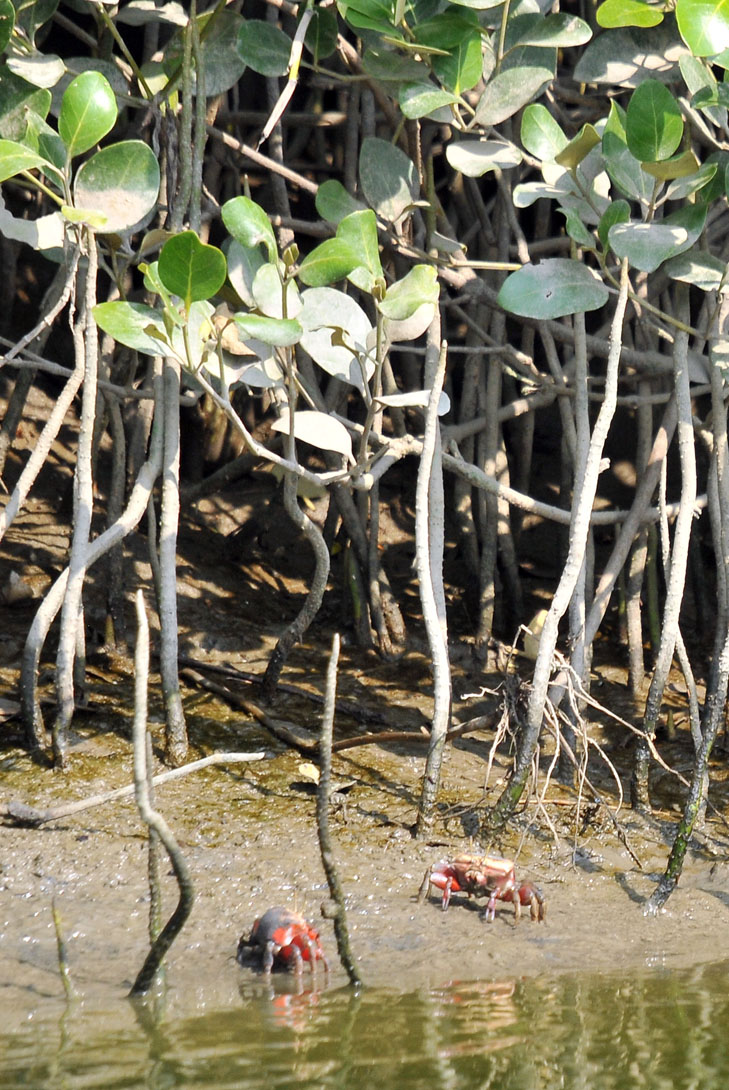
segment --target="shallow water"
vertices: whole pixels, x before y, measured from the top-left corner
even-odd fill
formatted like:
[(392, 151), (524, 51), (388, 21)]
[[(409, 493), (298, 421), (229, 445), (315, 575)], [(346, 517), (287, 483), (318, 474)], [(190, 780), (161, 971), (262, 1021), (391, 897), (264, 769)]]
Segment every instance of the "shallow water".
[(3, 1089), (71, 1087), (87, 1090), (141, 1087), (287, 1090), (294, 1087), (399, 1090), (434, 1088), (521, 1090), (612, 1090), (648, 1087), (652, 1090), (710, 1090), (729, 1085), (727, 963), (719, 963), (684, 971), (657, 969), (626, 974), (574, 975), (501, 982), (454, 982), (404, 993), (372, 987), (357, 994), (346, 988), (325, 986), (317, 992), (306, 977), (298, 994), (294, 977), (274, 976), (270, 985), (262, 978), (241, 972), (237, 1001), (219, 1010), (200, 1007), (193, 1014), (174, 1015), (174, 1004), (76, 1000), (68, 1004), (40, 999), (12, 1033), (0, 1029), (0, 1085)]

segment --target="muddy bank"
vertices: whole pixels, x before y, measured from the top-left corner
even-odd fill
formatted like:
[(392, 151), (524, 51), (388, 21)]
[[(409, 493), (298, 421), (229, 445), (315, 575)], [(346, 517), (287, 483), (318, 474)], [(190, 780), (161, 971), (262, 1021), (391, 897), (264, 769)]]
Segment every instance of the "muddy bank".
[[(448, 913), (442, 913), (435, 892), (425, 905), (414, 900), (426, 865), (444, 855), (466, 849), (469, 840), (440, 828), (437, 843), (415, 843), (410, 832), (423, 758), (369, 747), (335, 758), (335, 776), (347, 783), (346, 805), (333, 816), (336, 853), (347, 898), (352, 944), (365, 982), (405, 989), (457, 980), (500, 979), (565, 971), (684, 966), (709, 961), (723, 953), (717, 937), (729, 931), (729, 865), (700, 851), (690, 857), (679, 888), (658, 918), (645, 918), (641, 907), (665, 862), (667, 825), (621, 817), (644, 868), (641, 872), (611, 834), (599, 829), (582, 837), (574, 865), (568, 830), (558, 844), (544, 833), (525, 837), (518, 872), (538, 880), (548, 900), (547, 923), (514, 922), (511, 906), (500, 906), (494, 923), (484, 923), (477, 904), (454, 897)], [(174, 1004), (192, 1008), (233, 1002), (241, 987), (257, 986), (255, 973), (238, 967), (233, 958), (240, 933), (270, 904), (285, 902), (317, 921), (334, 967), (330, 984), (344, 984), (329, 922), (320, 919), (319, 906), (326, 894), (314, 823), (314, 800), (301, 781), (300, 756), (280, 748), (268, 761), (209, 769), (158, 789), (158, 804), (182, 843), (198, 892), (191, 919), (169, 956), (168, 975)], [(85, 997), (124, 994), (147, 952), (146, 840), (132, 802), (116, 802), (37, 829), (2, 826), (0, 877), (0, 1005), (4, 1022), (24, 1018), (45, 997), (62, 996), (51, 907), (55, 900), (67, 945), (70, 976)], [(63, 778), (34, 769), (24, 756), (8, 755), (3, 762), (2, 795), (46, 806), (89, 793), (91, 785), (111, 788), (131, 779), (129, 744), (117, 735), (94, 736), (80, 742), (72, 771)], [(484, 740), (448, 752), (443, 793), (467, 798), (483, 775)], [(241, 730), (240, 749), (274, 746), (254, 728)], [(516, 852), (524, 828), (514, 828), (500, 846), (505, 855)], [(165, 912), (175, 905), (175, 887), (166, 878)]]

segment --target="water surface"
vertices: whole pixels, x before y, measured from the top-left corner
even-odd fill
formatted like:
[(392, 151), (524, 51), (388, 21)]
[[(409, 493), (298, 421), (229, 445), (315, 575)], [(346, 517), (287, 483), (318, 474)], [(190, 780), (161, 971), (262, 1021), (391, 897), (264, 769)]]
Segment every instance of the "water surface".
[(462, 981), (404, 992), (374, 988), (355, 993), (339, 986), (314, 990), (307, 976), (299, 989), (294, 978), (274, 976), (270, 985), (251, 974), (241, 973), (235, 1003), (176, 1016), (174, 1001), (134, 1004), (126, 1000), (75, 1000), (68, 1004), (39, 997), (10, 1033), (0, 1027), (0, 1086), (5, 1090), (24, 1088), (102, 1090), (121, 1088), (276, 1090), (327, 1088), (346, 1090), (422, 1090), (434, 1088), (520, 1090), (628, 1090), (639, 1087), (654, 1090), (715, 1090), (729, 1085), (729, 999), (726, 986), (727, 964), (718, 963), (689, 970), (643, 970), (629, 974), (582, 974), (496, 982)]

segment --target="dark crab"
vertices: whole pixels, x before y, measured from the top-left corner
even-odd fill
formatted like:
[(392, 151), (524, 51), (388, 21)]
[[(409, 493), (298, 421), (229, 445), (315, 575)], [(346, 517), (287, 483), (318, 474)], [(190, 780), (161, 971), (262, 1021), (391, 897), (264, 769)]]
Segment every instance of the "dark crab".
[(238, 944), (237, 959), (240, 964), (245, 964), (246, 951), (252, 949), (260, 954), (263, 971), (268, 974), (276, 966), (287, 969), (293, 969), (297, 974), (301, 974), (304, 962), (308, 962), (313, 973), (317, 961), (321, 963), (328, 973), (328, 964), (319, 940), (319, 933), (299, 914), (280, 906), (269, 908), (260, 918), (255, 920), (249, 937), (242, 936)]
[(516, 922), (520, 919), (522, 906), (529, 906), (532, 920), (545, 921), (546, 905), (542, 891), (530, 882), (517, 883), (513, 861), (498, 857), (463, 854), (453, 859), (443, 860), (431, 866), (426, 872), (417, 899), (422, 902), (432, 885), (443, 891), (442, 902), (443, 911), (447, 910), (452, 893), (463, 892), (470, 896), (489, 897), (483, 915), (486, 920), (494, 920), (496, 901), (510, 901), (514, 906)]

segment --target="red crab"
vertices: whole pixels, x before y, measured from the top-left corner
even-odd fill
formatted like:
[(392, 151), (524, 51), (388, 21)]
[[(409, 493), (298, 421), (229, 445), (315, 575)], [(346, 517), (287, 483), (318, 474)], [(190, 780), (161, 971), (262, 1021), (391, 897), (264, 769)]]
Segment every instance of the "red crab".
[(489, 897), (484, 913), (485, 920), (493, 920), (495, 916), (495, 905), (498, 900), (510, 901), (514, 904), (516, 922), (521, 917), (521, 905), (529, 905), (532, 920), (544, 921), (546, 913), (545, 900), (541, 890), (529, 882), (517, 884), (513, 861), (497, 857), (463, 854), (451, 860), (443, 860), (431, 866), (426, 872), (417, 898), (421, 902), (432, 886), (443, 890), (442, 909), (447, 910), (452, 892), (463, 892), (470, 896)]
[(268, 974), (275, 964), (284, 968), (293, 968), (298, 975), (302, 972), (304, 960), (308, 962), (313, 973), (316, 961), (321, 961), (326, 972), (328, 972), (328, 964), (319, 941), (319, 933), (307, 923), (303, 917), (281, 906), (277, 906), (267, 910), (260, 918), (255, 920), (249, 938), (241, 937), (237, 952), (237, 959), (241, 965), (245, 963), (245, 950), (251, 947), (261, 954), (263, 971)]

